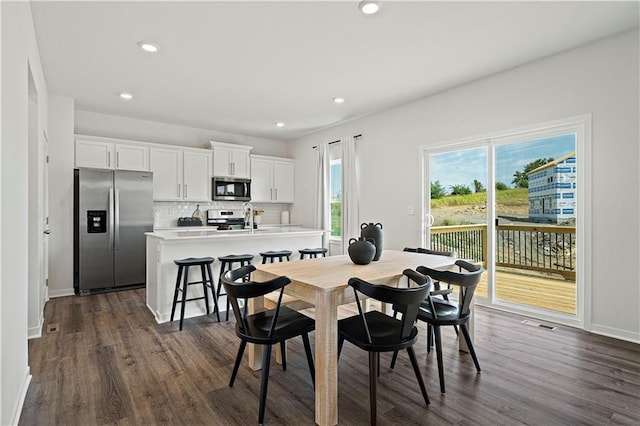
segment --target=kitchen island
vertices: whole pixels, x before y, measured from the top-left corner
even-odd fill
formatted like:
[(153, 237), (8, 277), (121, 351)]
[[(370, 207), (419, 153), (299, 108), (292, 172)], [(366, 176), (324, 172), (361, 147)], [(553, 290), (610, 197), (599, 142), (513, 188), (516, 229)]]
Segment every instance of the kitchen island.
[[(212, 267), (216, 288), (220, 267), (217, 257), (235, 254), (251, 254), (255, 256), (253, 263), (261, 262), (260, 252), (272, 250), (289, 250), (293, 252), (292, 260), (299, 258), (298, 249), (322, 246), (325, 231), (321, 230), (297, 227), (272, 227), (253, 230), (234, 230), (220, 231), (205, 226), (176, 230), (165, 230), (146, 233), (146, 291), (147, 305), (158, 323), (168, 322), (170, 317), (178, 269), (173, 260), (191, 257), (216, 257)], [(185, 318), (207, 314), (203, 299), (186, 303)], [(202, 287), (198, 285), (189, 286), (189, 298), (202, 296)], [(197, 281), (202, 279), (198, 268), (191, 268), (189, 272), (189, 281)], [(223, 313), (226, 308), (226, 300), (222, 296), (218, 303)], [(209, 304), (213, 311), (213, 303)]]

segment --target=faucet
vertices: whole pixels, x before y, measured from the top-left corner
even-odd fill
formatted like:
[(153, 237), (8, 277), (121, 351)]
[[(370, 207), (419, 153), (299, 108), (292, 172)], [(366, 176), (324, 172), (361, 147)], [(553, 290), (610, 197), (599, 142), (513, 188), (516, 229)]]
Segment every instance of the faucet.
[(249, 221), (250, 231), (252, 235), (254, 232), (254, 216), (253, 218), (254, 209), (253, 205), (249, 202), (246, 202), (242, 204), (243, 213), (245, 216), (245, 230), (246, 228), (247, 223), (246, 218), (248, 213), (249, 217)]

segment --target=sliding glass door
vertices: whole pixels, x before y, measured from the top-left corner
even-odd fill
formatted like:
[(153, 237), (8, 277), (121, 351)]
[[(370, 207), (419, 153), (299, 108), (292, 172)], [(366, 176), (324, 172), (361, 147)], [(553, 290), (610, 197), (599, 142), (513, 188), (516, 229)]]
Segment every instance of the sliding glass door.
[(579, 282), (580, 260), (579, 229), (581, 198), (584, 188), (580, 189), (579, 148), (586, 123), (578, 121), (558, 125), (451, 143), (435, 148), (424, 148), (425, 225), (424, 246), (432, 249), (456, 252), (457, 256), (482, 263), (487, 271), (477, 292), (478, 302), (547, 319), (581, 323), (581, 286)]

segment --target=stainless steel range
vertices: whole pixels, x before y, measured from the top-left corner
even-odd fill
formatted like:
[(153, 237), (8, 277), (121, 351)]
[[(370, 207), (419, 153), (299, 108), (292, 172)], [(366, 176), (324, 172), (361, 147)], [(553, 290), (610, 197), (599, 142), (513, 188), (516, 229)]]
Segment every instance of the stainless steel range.
[(241, 209), (209, 209), (207, 212), (207, 225), (216, 226), (218, 230), (240, 229), (244, 229), (245, 219), (244, 211)]

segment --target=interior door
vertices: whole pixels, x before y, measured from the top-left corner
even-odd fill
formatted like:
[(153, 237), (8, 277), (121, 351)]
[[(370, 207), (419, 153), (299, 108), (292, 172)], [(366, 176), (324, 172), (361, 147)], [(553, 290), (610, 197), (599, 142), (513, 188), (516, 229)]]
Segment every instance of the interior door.
[(51, 232), (49, 225), (49, 150), (48, 139), (46, 133), (43, 133), (43, 162), (42, 185), (41, 204), (43, 211), (42, 230), (43, 228), (42, 239), (42, 243), (43, 251), (40, 264), (42, 289), (41, 295), (42, 305), (44, 308), (44, 304), (48, 299), (49, 260), (49, 236)]

